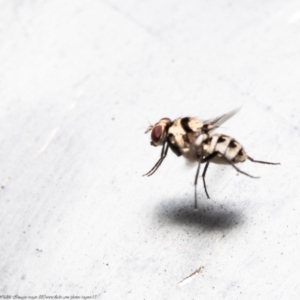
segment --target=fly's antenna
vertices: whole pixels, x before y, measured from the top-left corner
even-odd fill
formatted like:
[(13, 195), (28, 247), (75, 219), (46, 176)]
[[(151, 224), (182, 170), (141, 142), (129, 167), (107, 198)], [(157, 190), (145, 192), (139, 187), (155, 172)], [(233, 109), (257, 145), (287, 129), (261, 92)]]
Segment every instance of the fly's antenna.
[(145, 132), (145, 134), (146, 134), (152, 130), (154, 126), (152, 125), (148, 118), (147, 117), (148, 124), (149, 124)]

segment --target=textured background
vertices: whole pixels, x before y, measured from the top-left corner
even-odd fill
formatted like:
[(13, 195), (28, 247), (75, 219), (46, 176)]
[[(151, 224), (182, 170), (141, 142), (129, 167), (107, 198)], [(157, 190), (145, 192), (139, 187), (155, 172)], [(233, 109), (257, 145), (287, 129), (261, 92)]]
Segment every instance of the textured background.
[[(247, 0), (241, 1), (117, 0), (35, 1), (1, 0), (0, 5), (0, 187), (0, 295), (18, 295), (22, 296), (57, 295), (96, 296), (105, 299), (298, 299), (300, 291), (300, 237), (299, 160), (300, 28), (300, 1), (269, 1)], [(149, 146), (149, 136), (143, 134), (148, 125), (164, 117), (196, 116), (202, 119), (214, 117), (240, 106), (242, 110), (218, 131), (231, 135), (241, 142), (253, 158), (281, 163), (281, 167), (255, 164), (250, 162), (240, 165), (242, 170), (262, 177), (257, 180), (238, 174), (230, 167), (212, 165), (208, 171), (207, 182), (211, 199), (207, 200), (200, 180), (199, 188), (200, 210), (193, 212), (193, 184), (195, 169), (171, 153), (155, 175), (149, 178), (142, 177), (158, 159), (161, 150)], [(196, 270), (204, 266), (201, 274), (182, 287), (176, 284)]]

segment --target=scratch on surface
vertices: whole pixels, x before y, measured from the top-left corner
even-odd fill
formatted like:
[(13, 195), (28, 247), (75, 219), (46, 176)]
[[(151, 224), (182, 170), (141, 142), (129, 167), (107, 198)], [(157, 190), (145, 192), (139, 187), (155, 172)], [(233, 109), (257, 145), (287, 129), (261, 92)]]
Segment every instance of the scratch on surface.
[(155, 37), (159, 39), (162, 39), (158, 32), (134, 18), (131, 14), (122, 10), (118, 7), (107, 0), (102, 0), (102, 2), (106, 4), (108, 6), (113, 10), (126, 18), (141, 29), (143, 30), (150, 35)]
[(40, 154), (45, 151), (57, 133), (59, 129), (59, 127), (57, 127), (53, 129), (50, 134), (48, 138), (44, 144), (39, 151), (38, 155), (39, 154)]
[(182, 286), (190, 282), (201, 273), (201, 272), (204, 268), (205, 267), (201, 267), (198, 269), (190, 275), (182, 280), (178, 283), (178, 286)]

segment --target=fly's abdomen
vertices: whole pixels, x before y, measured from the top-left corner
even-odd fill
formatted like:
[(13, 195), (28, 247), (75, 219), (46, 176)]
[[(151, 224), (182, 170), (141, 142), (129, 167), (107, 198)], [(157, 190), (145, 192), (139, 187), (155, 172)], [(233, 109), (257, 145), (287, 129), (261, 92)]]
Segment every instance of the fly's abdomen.
[(248, 157), (245, 151), (242, 147), (241, 145), (241, 149), (238, 152), (236, 156), (234, 157), (233, 162), (237, 163), (238, 162), (244, 162)]
[(242, 162), (243, 162), (247, 159), (247, 155), (243, 148), (241, 144), (232, 138), (228, 136), (224, 135), (216, 134), (214, 135), (213, 135), (207, 140), (203, 143), (203, 145), (205, 156), (207, 156), (216, 152), (218, 153), (217, 157), (221, 157), (224, 156), (229, 160), (235, 163)]

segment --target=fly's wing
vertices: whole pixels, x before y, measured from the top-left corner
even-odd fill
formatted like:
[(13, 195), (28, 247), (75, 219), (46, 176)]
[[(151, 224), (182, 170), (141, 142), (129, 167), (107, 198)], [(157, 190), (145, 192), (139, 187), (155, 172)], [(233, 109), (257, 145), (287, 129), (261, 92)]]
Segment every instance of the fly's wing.
[(236, 114), (240, 109), (240, 107), (239, 107), (221, 116), (211, 119), (203, 121), (203, 129), (207, 128), (205, 129), (208, 131), (206, 132), (211, 131), (217, 128), (228, 120)]

